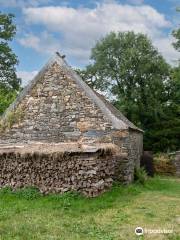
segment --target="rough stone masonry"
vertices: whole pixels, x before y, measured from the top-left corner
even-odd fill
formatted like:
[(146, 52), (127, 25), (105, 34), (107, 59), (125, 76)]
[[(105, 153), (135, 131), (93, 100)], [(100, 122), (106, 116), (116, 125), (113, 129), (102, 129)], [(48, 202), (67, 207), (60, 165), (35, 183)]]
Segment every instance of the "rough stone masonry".
[[(2, 187), (7, 185), (23, 187), (29, 185), (41, 186), (41, 190), (48, 188), (48, 192), (55, 190), (61, 192), (74, 189), (92, 196), (102, 192), (103, 190), (99, 191), (89, 183), (95, 179), (102, 183), (109, 179), (109, 187), (115, 179), (126, 184), (132, 182), (135, 168), (139, 167), (143, 146), (143, 132), (132, 123), (100, 95), (90, 88), (67, 64), (59, 55), (55, 55), (23, 91), (5, 113), (1, 119), (0, 142), (0, 165), (2, 166), (0, 170), (0, 186)], [(98, 155), (101, 148), (98, 148), (96, 154), (92, 152), (85, 152), (77, 151), (79, 158), (75, 155), (67, 157), (63, 161), (65, 169), (69, 169), (69, 161), (83, 162), (73, 169), (73, 173), (71, 177), (71, 171), (62, 171), (62, 165), (52, 166), (53, 170), (50, 174), (48, 170), (54, 161), (51, 153), (47, 158), (47, 153), (43, 156), (45, 149), (50, 144), (61, 144), (70, 144), (66, 151), (66, 157), (71, 151), (72, 143), (77, 144), (79, 146), (86, 145), (90, 147), (97, 147), (97, 144), (112, 144), (117, 151), (110, 154), (105, 151), (103, 155)], [(53, 180), (55, 175), (60, 177), (57, 179), (71, 179), (74, 173), (78, 173), (82, 170), (81, 166), (88, 162), (89, 157), (95, 163), (87, 170), (95, 172), (90, 181), (83, 177), (79, 179), (73, 187), (64, 187), (63, 181)], [(17, 146), (19, 145), (29, 150), (33, 144), (42, 144), (43, 147), (38, 151), (38, 156), (41, 156), (41, 163), (43, 163), (43, 176), (38, 177), (38, 182), (33, 180), (33, 176), (37, 174), (37, 169), (41, 169), (35, 163), (37, 159), (32, 157), (36, 155), (33, 151), (28, 152), (31, 156), (30, 158), (18, 155)], [(13, 172), (23, 165), (25, 162), (30, 170), (28, 177), (25, 181), (23, 169), (19, 172), (19, 176), (12, 180)], [(102, 171), (101, 165), (103, 161), (113, 162), (113, 172), (106, 164)], [(78, 182), (84, 182), (83, 189), (78, 187)], [(112, 173), (106, 179), (108, 171)], [(99, 175), (97, 169), (101, 169), (101, 174)], [(47, 184), (50, 179), (52, 184)], [(16, 155), (12, 149), (16, 149)], [(63, 162), (61, 158), (57, 161)], [(57, 182), (54, 186), (52, 182)], [(33, 166), (32, 170), (30, 166)]]

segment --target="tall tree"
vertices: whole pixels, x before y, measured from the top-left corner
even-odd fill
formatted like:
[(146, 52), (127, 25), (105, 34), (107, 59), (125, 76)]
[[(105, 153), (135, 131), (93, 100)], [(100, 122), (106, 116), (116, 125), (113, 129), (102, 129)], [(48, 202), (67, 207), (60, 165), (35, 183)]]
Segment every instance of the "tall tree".
[[(180, 149), (180, 58), (179, 61), (178, 66), (174, 67), (172, 70), (171, 80), (170, 84), (170, 88), (171, 92), (169, 100), (168, 109), (170, 111), (171, 115), (171, 120), (173, 123), (171, 127), (171, 137), (173, 138), (174, 144), (176, 147), (176, 149)], [(180, 27), (173, 31), (173, 35), (176, 40), (173, 44), (173, 45), (176, 50), (180, 52)], [(177, 10), (180, 14), (180, 7), (178, 7)]]
[(12, 40), (16, 33), (16, 27), (13, 23), (13, 15), (11, 14), (4, 14), (0, 12), (0, 100), (1, 98), (0, 107), (0, 114), (5, 110), (12, 101), (14, 98), (16, 94), (19, 89), (21, 81), (20, 80), (17, 76), (16, 73), (16, 69), (15, 67), (18, 62), (16, 55), (12, 52), (12, 50), (9, 45), (9, 42), (12, 41)]
[(96, 89), (99, 89), (103, 91), (110, 91), (116, 98), (115, 105), (120, 108), (126, 115), (130, 119), (143, 129), (148, 122), (157, 117), (161, 109), (162, 102), (165, 97), (163, 93), (165, 93), (165, 83), (169, 77), (170, 68), (163, 58), (153, 46), (148, 38), (142, 34), (136, 34), (132, 32), (123, 33), (119, 32), (120, 33), (111, 33), (97, 43), (95, 47), (92, 50), (92, 55), (91, 57), (95, 64), (87, 67), (89, 72), (91, 68), (95, 79), (93, 83)]
[[(94, 77), (90, 76), (93, 81), (90, 81), (96, 89), (106, 92), (110, 92), (115, 98), (114, 105), (118, 108), (133, 122), (144, 130), (145, 130), (145, 148), (152, 150), (162, 150), (168, 143), (160, 143), (156, 148), (156, 143), (161, 140), (158, 136), (155, 141), (151, 133), (152, 128), (155, 128), (155, 125), (160, 124), (163, 115), (165, 117), (165, 107), (168, 103), (168, 92), (171, 68), (153, 45), (146, 35), (129, 32), (124, 33), (122, 32), (116, 33), (112, 32), (98, 42), (92, 50), (91, 60), (93, 60), (93, 64), (87, 67), (88, 74), (83, 74), (84, 80), (89, 80), (90, 71)], [(166, 140), (169, 136), (165, 136)]]
[(173, 35), (176, 39), (176, 42), (173, 43), (173, 47), (174, 46), (176, 50), (180, 51), (180, 28), (178, 29), (173, 31)]
[[(178, 28), (177, 29), (173, 31), (173, 35), (176, 40), (173, 44), (173, 46), (174, 46), (176, 50), (180, 51), (180, 27)], [(178, 6), (177, 11), (180, 12), (180, 7), (179, 8)]]
[(144, 142), (145, 143), (145, 147), (152, 145), (154, 151), (171, 151), (180, 149), (180, 67), (174, 67), (176, 68), (172, 68), (170, 80), (166, 83), (166, 100), (164, 104), (162, 106), (162, 113), (160, 117), (159, 121), (154, 121), (150, 124), (149, 125), (147, 130), (146, 131)]

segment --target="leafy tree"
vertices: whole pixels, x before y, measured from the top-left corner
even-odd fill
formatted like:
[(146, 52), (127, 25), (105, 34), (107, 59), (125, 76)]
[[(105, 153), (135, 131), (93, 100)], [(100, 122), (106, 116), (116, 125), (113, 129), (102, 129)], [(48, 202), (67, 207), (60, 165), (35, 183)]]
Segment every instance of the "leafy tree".
[[(173, 31), (173, 36), (176, 38), (176, 42), (173, 43), (173, 47), (174, 46), (176, 50), (180, 51), (180, 28), (177, 29)], [(178, 10), (176, 11), (180, 12), (180, 7), (176, 9)]]
[(175, 37), (177, 41), (173, 43), (173, 47), (174, 46), (176, 50), (180, 51), (180, 28), (178, 29), (173, 31), (173, 36)]
[[(112, 95), (116, 97), (115, 105), (121, 109), (126, 115), (130, 119), (143, 129), (147, 122), (152, 120), (150, 118), (158, 117), (158, 115), (161, 110), (161, 105), (162, 101), (165, 97), (163, 93), (165, 92), (165, 83), (169, 77), (170, 68), (162, 57), (152, 45), (149, 39), (144, 34), (136, 34), (132, 32), (123, 33), (111, 33), (97, 43), (95, 47), (92, 50), (92, 54), (91, 58), (95, 63), (85, 68), (92, 74), (94, 79), (93, 84), (96, 89), (100, 89), (102, 91), (110, 91)], [(86, 74), (84, 80), (89, 79), (89, 74)], [(95, 71), (96, 75), (93, 75)]]
[(16, 70), (15, 66), (18, 62), (16, 55), (13, 53), (9, 45), (9, 41), (11, 41), (15, 35), (16, 31), (16, 27), (13, 23), (13, 15), (11, 14), (4, 14), (0, 12), (0, 101), (0, 114), (2, 113), (11, 102), (19, 89), (21, 81), (20, 80), (17, 76), (16, 74)]
[(98, 74), (95, 68), (94, 69), (92, 65), (90, 65), (85, 68), (87, 69), (74, 69), (77, 73), (78, 74), (85, 80), (87, 84), (93, 88), (96, 88), (98, 76)]
[[(92, 50), (91, 60), (93, 60), (93, 64), (88, 66), (83, 72), (82, 77), (96, 89), (98, 89), (104, 92), (110, 92), (115, 99), (113, 102), (115, 106), (121, 110), (130, 120), (145, 131), (144, 137), (145, 141), (145, 149), (160, 151), (171, 149), (175, 149), (177, 146), (177, 139), (174, 140), (173, 134), (171, 134), (171, 130), (175, 121), (178, 129), (178, 121), (173, 120), (171, 116), (173, 112), (173, 107), (170, 108), (170, 98), (174, 97), (171, 82), (171, 68), (146, 36), (142, 34), (136, 34), (132, 32), (121, 33), (123, 32), (116, 33), (112, 32), (98, 42)], [(174, 134), (175, 135), (177, 129), (173, 128)], [(162, 124), (162, 119), (164, 122), (164, 127)], [(167, 127), (169, 131), (165, 131)]]
[(167, 89), (166, 88), (167, 94), (167, 99), (166, 103), (162, 107), (163, 110), (161, 115), (159, 121), (155, 121), (148, 125), (146, 131), (146, 133), (144, 137), (144, 145), (147, 150), (149, 148), (148, 147), (152, 145), (152, 149), (157, 152), (158, 151), (167, 151), (178, 150), (180, 147), (180, 77), (180, 67), (178, 67), (172, 70), (172, 71), (170, 80), (168, 84), (169, 85)]
[[(168, 126), (167, 128), (171, 134), (169, 134), (169, 140), (171, 137), (171, 143), (174, 144), (174, 149), (180, 149), (180, 58), (179, 60), (179, 65), (176, 67), (175, 67), (172, 69), (171, 80), (169, 83), (170, 86), (169, 87), (170, 91), (169, 92), (168, 106), (166, 110), (167, 114), (168, 117), (169, 115), (169, 120), (166, 125), (169, 124), (169, 127), (171, 124), (171, 128), (168, 129)], [(174, 48), (178, 51), (180, 52), (180, 28), (177, 29), (173, 31), (173, 35), (176, 39), (176, 42), (173, 43)], [(179, 8), (178, 6), (177, 11), (180, 12), (180, 7)]]

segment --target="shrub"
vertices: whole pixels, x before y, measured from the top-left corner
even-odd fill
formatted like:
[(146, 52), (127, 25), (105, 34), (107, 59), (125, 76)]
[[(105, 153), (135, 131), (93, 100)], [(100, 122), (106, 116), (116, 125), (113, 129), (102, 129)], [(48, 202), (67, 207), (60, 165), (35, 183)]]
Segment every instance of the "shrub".
[(142, 168), (136, 168), (135, 171), (135, 176), (134, 177), (135, 181), (137, 181), (139, 183), (144, 185), (148, 177), (147, 173), (144, 168), (140, 167)]
[(8, 112), (6, 117), (0, 121), (0, 132), (3, 132), (7, 130), (5, 129), (10, 129), (14, 124), (18, 124), (23, 118), (24, 117), (24, 113), (22, 109), (20, 107), (18, 108), (14, 111), (12, 111)]

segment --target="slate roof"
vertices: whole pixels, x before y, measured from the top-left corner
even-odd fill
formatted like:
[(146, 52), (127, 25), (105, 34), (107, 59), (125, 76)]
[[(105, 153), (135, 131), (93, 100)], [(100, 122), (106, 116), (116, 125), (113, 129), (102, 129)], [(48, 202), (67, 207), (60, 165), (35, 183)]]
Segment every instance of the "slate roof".
[(115, 116), (123, 121), (129, 128), (143, 132), (143, 130), (137, 127), (130, 121), (115, 107), (107, 100), (106, 99), (104, 96), (96, 92), (95, 92), (98, 97), (104, 102), (106, 106)]
[(99, 107), (106, 117), (111, 122), (113, 127), (116, 129), (128, 129), (130, 128), (138, 131), (142, 131), (142, 130), (138, 128), (132, 123), (118, 110), (102, 96), (90, 88), (81, 78), (67, 63), (64, 59), (64, 57), (61, 57), (59, 53), (56, 53), (42, 69), (37, 75), (23, 90), (19, 95), (17, 98), (10, 106), (6, 111), (2, 117), (2, 118), (6, 118), (7, 113), (10, 111), (14, 110), (25, 96), (28, 95), (39, 80), (44, 74), (46, 70), (56, 62), (62, 68), (66, 75), (73, 79), (83, 91), (85, 91), (86, 95)]

